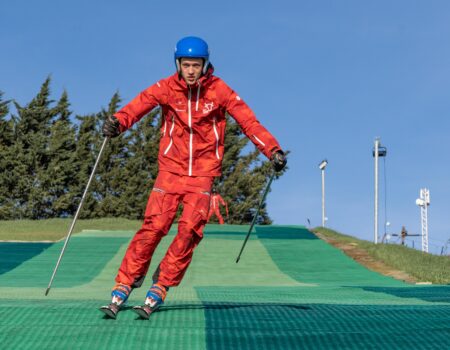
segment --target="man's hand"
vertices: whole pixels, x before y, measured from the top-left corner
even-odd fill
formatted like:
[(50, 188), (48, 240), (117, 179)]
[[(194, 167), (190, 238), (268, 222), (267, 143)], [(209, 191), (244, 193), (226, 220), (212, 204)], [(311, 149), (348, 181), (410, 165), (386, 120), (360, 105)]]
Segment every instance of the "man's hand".
[(280, 150), (278, 150), (272, 154), (271, 161), (276, 172), (283, 170), (287, 163), (287, 160), (284, 152)]
[(117, 118), (113, 115), (108, 117), (107, 118), (104, 123), (102, 129), (103, 135), (106, 137), (113, 138), (119, 136), (121, 132), (120, 131), (119, 126), (120, 128), (120, 124)]

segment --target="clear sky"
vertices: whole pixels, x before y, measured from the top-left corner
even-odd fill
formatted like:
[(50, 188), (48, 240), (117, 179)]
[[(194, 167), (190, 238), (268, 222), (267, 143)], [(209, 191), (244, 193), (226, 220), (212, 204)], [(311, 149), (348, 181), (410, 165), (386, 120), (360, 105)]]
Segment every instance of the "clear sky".
[[(224, 79), (253, 109), (262, 123), (277, 137), (283, 148), (290, 150), (289, 172), (274, 184), (268, 199), (269, 212), (276, 224), (306, 224), (308, 217), (314, 227), (321, 224), (321, 178), (318, 164), (325, 157), (329, 162), (326, 172), (328, 226), (363, 239), (373, 240), (373, 159), (371, 153), (374, 139), (378, 136), (387, 148), (387, 212), (391, 233), (398, 233), (404, 224), (410, 233), (420, 233), (420, 212), (415, 203), (421, 187), (429, 187), (431, 195), (429, 218), (430, 248), (437, 253), (450, 237), (448, 219), (450, 215), (450, 1), (363, 0), (308, 1), (236, 1), (113, 1), (1, 0), (0, 23), (0, 88), (7, 98), (14, 98), (21, 104), (28, 103), (47, 76), (51, 73), (53, 98), (58, 98), (64, 89), (68, 91), (73, 111), (80, 115), (95, 112), (106, 105), (115, 91), (119, 91), (125, 102), (150, 85), (174, 72), (173, 49), (178, 39), (189, 34), (203, 37), (209, 44), (217, 75)], [(380, 233), (384, 233), (384, 189), (381, 180)]]

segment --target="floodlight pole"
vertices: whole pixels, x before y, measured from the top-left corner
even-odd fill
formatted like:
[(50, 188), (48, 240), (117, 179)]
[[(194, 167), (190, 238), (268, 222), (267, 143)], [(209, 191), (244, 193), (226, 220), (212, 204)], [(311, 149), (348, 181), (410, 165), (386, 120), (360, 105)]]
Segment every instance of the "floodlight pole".
[(380, 139), (376, 137), (375, 141), (374, 152), (374, 157), (375, 161), (374, 165), (375, 173), (375, 182), (374, 186), (375, 190), (374, 197), (374, 243), (377, 244), (378, 242), (378, 165), (379, 151)]
[(328, 163), (328, 162), (325, 158), (319, 165), (319, 169), (321, 170), (322, 186), (322, 227), (325, 227), (326, 218), (325, 213), (325, 169)]
[(374, 165), (375, 173), (375, 187), (374, 185), (375, 191), (374, 196), (375, 200), (374, 207), (374, 243), (377, 244), (379, 236), (378, 233), (378, 187), (379, 179), (378, 175), (379, 165), (378, 167), (379, 161), (379, 157), (386, 157), (387, 151), (386, 147), (380, 145), (380, 138), (375, 138), (375, 145), (373, 151), (373, 155), (375, 163)]
[(322, 176), (322, 227), (325, 227), (325, 168), (321, 170)]

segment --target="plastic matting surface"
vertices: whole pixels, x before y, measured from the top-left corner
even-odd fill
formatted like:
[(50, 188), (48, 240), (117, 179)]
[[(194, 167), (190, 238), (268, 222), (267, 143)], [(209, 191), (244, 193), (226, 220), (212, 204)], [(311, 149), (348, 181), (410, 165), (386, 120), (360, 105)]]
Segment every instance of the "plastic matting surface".
[[(238, 265), (235, 260), (249, 226), (209, 225), (205, 232), (205, 237), (195, 252), (194, 259), (181, 285), (170, 290), (164, 306), (147, 321), (141, 320), (130, 310), (131, 306), (142, 303), (147, 288), (136, 289), (129, 300), (129, 306), (119, 313), (117, 320), (105, 319), (97, 308), (109, 302), (115, 275), (128, 243), (134, 232), (120, 231), (86, 231), (72, 237), (48, 297), (44, 293), (63, 243), (40, 245), (36, 243), (1, 243), (0, 251), (0, 349), (151, 349), (440, 349), (450, 349), (450, 286), (414, 286), (369, 271), (333, 247), (320, 240), (300, 226), (282, 226), (256, 227)], [(153, 272), (171, 241), (176, 228), (162, 242), (156, 252), (149, 271)], [(149, 287), (150, 280), (143, 285)]]

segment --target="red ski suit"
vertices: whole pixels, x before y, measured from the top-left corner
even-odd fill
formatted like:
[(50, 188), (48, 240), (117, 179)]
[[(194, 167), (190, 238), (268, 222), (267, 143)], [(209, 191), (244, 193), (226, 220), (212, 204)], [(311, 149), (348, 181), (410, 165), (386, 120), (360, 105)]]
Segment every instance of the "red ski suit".
[(224, 224), (224, 220), (220, 212), (220, 204), (222, 204), (226, 209), (227, 217), (228, 215), (228, 208), (227, 204), (223, 199), (218, 193), (213, 193), (211, 196), (210, 207), (207, 221), (209, 222), (213, 214), (214, 215), (215, 214), (219, 221), (219, 224)]
[(160, 81), (143, 91), (115, 115), (119, 121), (122, 132), (129, 128), (157, 106), (161, 106), (162, 111), (161, 134), (158, 159), (159, 173), (148, 201), (141, 229), (136, 233), (129, 246), (118, 272), (116, 282), (136, 287), (141, 285), (146, 274), (154, 251), (163, 236), (167, 234), (174, 220), (179, 204), (183, 203), (184, 209), (179, 221), (177, 234), (153, 276), (153, 281), (166, 286), (175, 286), (179, 284), (192, 258), (193, 251), (202, 238), (210, 203), (210, 192), (214, 177), (220, 175), (224, 149), (225, 126), (226, 122), (225, 114), (229, 113), (241, 127), (243, 131), (263, 154), (270, 158), (273, 152), (281, 149), (277, 141), (259, 122), (252, 111), (238, 95), (219, 78), (213, 75), (212, 65), (206, 74), (200, 78), (194, 86), (188, 86), (182, 77), (176, 74)]

